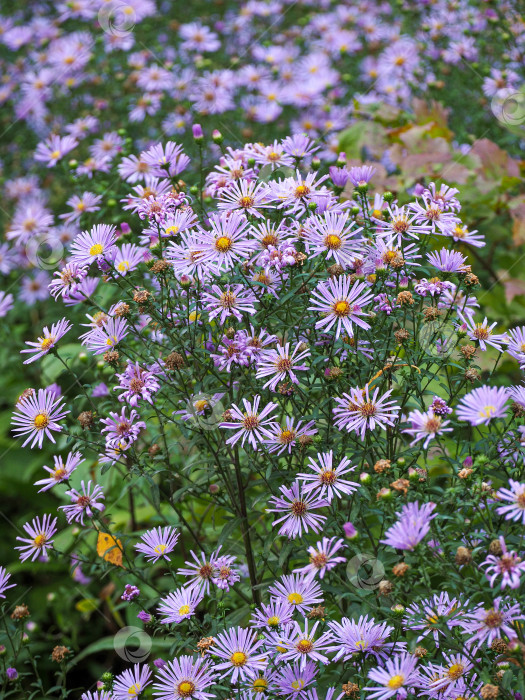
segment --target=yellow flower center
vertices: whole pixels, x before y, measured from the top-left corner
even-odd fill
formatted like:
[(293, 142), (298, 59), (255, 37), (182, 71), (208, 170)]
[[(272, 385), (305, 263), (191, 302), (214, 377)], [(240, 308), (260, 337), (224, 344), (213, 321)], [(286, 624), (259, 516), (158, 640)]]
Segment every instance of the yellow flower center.
[(158, 554), (163, 554), (166, 549), (166, 545), (164, 544), (159, 544), (154, 548), (154, 552)]
[(35, 428), (39, 430), (45, 429), (49, 424), (49, 416), (45, 413), (40, 413), (35, 416), (33, 421)]
[(348, 316), (351, 312), (352, 308), (350, 304), (344, 300), (342, 300), (335, 303), (333, 307), (333, 310), (336, 315), (340, 317)]
[(389, 688), (394, 689), (398, 689), (402, 687), (405, 679), (403, 675), (399, 674), (398, 675), (394, 675), (388, 682), (387, 684)]
[(182, 615), (186, 615), (190, 613), (190, 606), (188, 605), (184, 605), (179, 608), (179, 614)]
[(53, 159), (57, 159), (60, 157), (61, 153), (59, 150), (56, 150), (51, 153), (51, 158)]
[(480, 410), (478, 415), (481, 417), (488, 418), (495, 414), (496, 410), (495, 406), (493, 405), (489, 405), (484, 407), (484, 408)]
[(40, 346), (42, 350), (47, 350), (51, 347), (53, 346), (55, 339), (54, 337), (47, 337), (49, 338), (40, 339)]
[(63, 479), (66, 475), (66, 471), (63, 467), (59, 467), (54, 470), (53, 475), (54, 480), (58, 482), (59, 481)]
[(189, 681), (182, 681), (177, 688), (178, 694), (183, 698), (191, 697), (195, 690), (195, 686), (193, 682)]
[(40, 534), (34, 538), (33, 542), (35, 547), (40, 548), (42, 548), (46, 542), (47, 539), (45, 534)]
[(176, 235), (179, 231), (179, 227), (175, 225), (171, 225), (173, 226), (170, 226), (165, 229), (165, 233), (168, 235)]
[(453, 680), (459, 679), (463, 674), (465, 669), (463, 664), (454, 664), (447, 670), (447, 676)]
[(233, 665), (237, 667), (244, 666), (247, 662), (247, 655), (240, 651), (237, 652), (234, 652), (230, 658), (231, 661)]
[(215, 242), (215, 247), (219, 252), (224, 253), (231, 249), (233, 242), (231, 238), (224, 236), (218, 238)]
[(257, 693), (261, 693), (265, 691), (267, 689), (268, 683), (265, 678), (257, 678), (253, 683), (253, 688)]
[(304, 600), (302, 595), (298, 592), (294, 592), (289, 594), (287, 598), (289, 602), (293, 605), (301, 604)]
[(131, 686), (128, 691), (128, 695), (131, 697), (138, 697), (142, 689), (140, 684), (136, 683)]
[(102, 244), (98, 243), (90, 247), (89, 253), (91, 256), (100, 255), (103, 251), (104, 249)]
[(267, 620), (267, 624), (271, 627), (276, 627), (278, 626), (280, 622), (280, 618), (276, 616), (272, 616)]
[(336, 250), (342, 247), (342, 241), (340, 237), (334, 234), (330, 234), (325, 237), (324, 241), (324, 245), (331, 250)]

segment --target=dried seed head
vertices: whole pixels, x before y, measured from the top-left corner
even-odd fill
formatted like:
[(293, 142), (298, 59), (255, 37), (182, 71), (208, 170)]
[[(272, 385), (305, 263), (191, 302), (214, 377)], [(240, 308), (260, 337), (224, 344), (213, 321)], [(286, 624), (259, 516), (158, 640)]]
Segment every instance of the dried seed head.
[(409, 565), (404, 562), (400, 562), (395, 565), (394, 566), (392, 570), (393, 574), (397, 577), (403, 577), (406, 573), (410, 567), (409, 566)]
[(468, 344), (461, 347), (460, 350), (466, 360), (469, 361), (472, 359), (476, 352), (476, 348), (472, 345)]
[(464, 376), (469, 382), (473, 383), (479, 380), (480, 379), (480, 375), (478, 371), (474, 368), (470, 368), (465, 371)]
[(13, 613), (11, 615), (11, 619), (16, 620), (22, 620), (29, 617), (30, 613), (28, 607), (24, 604), (15, 606)]
[(486, 684), (481, 688), (480, 695), (483, 700), (495, 700), (499, 695), (499, 688), (492, 684)]
[(429, 322), (433, 321), (439, 318), (442, 314), (442, 310), (436, 307), (432, 306), (427, 306), (423, 308), (424, 321)]
[(397, 298), (396, 303), (401, 306), (412, 305), (414, 304), (414, 299), (412, 293), (409, 291), (403, 291), (398, 294)]
[(173, 370), (182, 368), (185, 364), (184, 357), (180, 353), (176, 352), (171, 352), (164, 360), (165, 364), (168, 369)]
[(385, 580), (380, 581), (379, 585), (378, 586), (379, 593), (384, 596), (388, 596), (393, 590), (393, 584), (389, 581), (385, 579)]
[(63, 661), (69, 653), (69, 649), (64, 646), (55, 646), (52, 652), (51, 658), (55, 662), (59, 663)]
[(406, 342), (409, 338), (410, 337), (410, 333), (406, 329), (402, 328), (402, 329), (397, 330), (394, 334), (395, 339), (398, 344), (402, 344)]
[(114, 350), (110, 350), (110, 351), (105, 352), (103, 356), (104, 361), (110, 365), (118, 365), (120, 356), (118, 351)]
[(125, 317), (129, 315), (130, 309), (129, 305), (126, 303), (122, 302), (115, 308), (113, 314), (117, 317)]
[(308, 619), (324, 619), (325, 617), (325, 607), (323, 606), (314, 606), (310, 611), (308, 614)]
[(417, 646), (414, 651), (414, 655), (418, 658), (423, 658), (428, 654), (428, 650), (422, 646)]
[(383, 473), (386, 471), (390, 470), (391, 466), (391, 460), (385, 459), (379, 459), (374, 465), (374, 471), (377, 473)]
[(92, 427), (94, 423), (94, 419), (92, 411), (82, 411), (77, 418), (77, 419), (83, 429), (86, 429)]
[(341, 276), (344, 272), (344, 268), (339, 264), (334, 264), (327, 268), (327, 270), (331, 277), (337, 277)]
[(466, 285), (470, 287), (474, 286), (479, 285), (479, 279), (475, 274), (471, 273), (467, 273), (464, 278), (464, 281)]
[(472, 555), (469, 549), (463, 546), (458, 547), (456, 552), (455, 559), (456, 564), (461, 565), (465, 565), (469, 564), (472, 560)]
[(396, 491), (401, 492), (405, 495), (407, 494), (407, 491), (410, 486), (410, 484), (409, 480), (401, 478), (399, 478), (390, 484), (390, 486), (396, 490)]
[(494, 555), (495, 556), (501, 556), (503, 552), (501, 544), (499, 540), (497, 539), (496, 539), (490, 542), (489, 549), (490, 554)]

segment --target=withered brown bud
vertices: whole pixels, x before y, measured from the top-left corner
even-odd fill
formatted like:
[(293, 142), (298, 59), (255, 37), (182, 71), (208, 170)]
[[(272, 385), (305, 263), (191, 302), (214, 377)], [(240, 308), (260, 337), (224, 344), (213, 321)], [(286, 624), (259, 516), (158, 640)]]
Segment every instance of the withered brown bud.
[(335, 366), (330, 368), (328, 374), (326, 375), (328, 379), (332, 380), (336, 380), (340, 378), (343, 374), (343, 373), (340, 367)]
[(118, 364), (120, 357), (119, 352), (115, 350), (111, 350), (104, 353), (103, 358), (105, 362), (111, 365), (115, 365)]
[(486, 684), (481, 688), (480, 695), (483, 700), (495, 700), (499, 695), (499, 688), (492, 684)]
[(478, 371), (474, 368), (470, 368), (465, 371), (464, 376), (469, 382), (473, 383), (479, 380), (480, 379), (480, 375)]
[(399, 478), (391, 483), (390, 486), (395, 490), (402, 493), (406, 496), (409, 486), (410, 488), (410, 483), (408, 479)]
[(395, 565), (394, 566), (392, 570), (393, 574), (397, 577), (403, 577), (406, 573), (410, 567), (409, 566), (409, 565), (404, 562), (400, 562)]
[(185, 364), (184, 357), (180, 353), (176, 352), (171, 352), (164, 360), (165, 364), (168, 369), (173, 370), (182, 368)]
[(234, 330), (236, 329), (231, 326), (230, 326), (225, 329), (225, 334), (228, 339), (232, 340), (234, 338), (236, 331)]
[(358, 685), (357, 684), (352, 682), (348, 682), (348, 683), (342, 685), (342, 690), (344, 694), (348, 697), (358, 696), (359, 690), (360, 690)]
[(230, 422), (232, 419), (233, 418), (232, 413), (230, 409), (228, 409), (222, 413), (222, 421), (225, 422)]
[(160, 451), (160, 446), (156, 443), (154, 443), (148, 448), (148, 452), (151, 457), (153, 457), (157, 455)]
[(253, 270), (253, 265), (249, 262), (245, 261), (242, 265), (242, 269), (243, 273), (245, 276), (249, 276)]
[(384, 596), (388, 596), (393, 590), (393, 584), (389, 581), (385, 579), (385, 580), (380, 581), (379, 585), (378, 586), (379, 593)]
[(294, 259), (295, 257), (296, 263), (300, 266), (302, 266), (307, 258), (307, 256), (303, 253), (299, 252), (295, 252), (293, 255)]
[(508, 649), (508, 645), (507, 644), (503, 639), (499, 638), (500, 639), (494, 639), (492, 643), (491, 644), (491, 650), (499, 654), (503, 654), (507, 653)]
[(403, 291), (398, 294), (397, 298), (396, 303), (401, 306), (412, 305), (414, 304), (414, 299), (412, 293), (409, 291)]
[(313, 437), (310, 435), (302, 435), (298, 438), (298, 442), (300, 446), (300, 447), (304, 449), (313, 444)]
[(129, 304), (123, 302), (119, 304), (116, 307), (113, 312), (114, 316), (121, 317), (125, 317), (129, 315), (130, 309)]
[(159, 274), (163, 272), (170, 267), (171, 267), (171, 263), (164, 259), (162, 259), (155, 261), (155, 263), (150, 267), (151, 271), (155, 274)]
[(325, 614), (326, 612), (325, 607), (320, 605), (321, 606), (314, 606), (310, 611), (308, 614), (308, 619), (323, 619), (325, 618)]
[(353, 285), (357, 280), (358, 282), (358, 275), (353, 273), (349, 277), (349, 283)]
[(339, 264), (334, 264), (327, 268), (328, 274), (332, 277), (338, 277), (344, 273), (344, 268)]
[(410, 334), (406, 329), (402, 328), (394, 332), (394, 336), (396, 341), (398, 344), (402, 344), (406, 342), (409, 338)]
[(133, 299), (134, 301), (139, 304), (144, 304), (148, 301), (151, 296), (151, 293), (147, 290), (137, 290), (134, 292)]
[(82, 411), (77, 418), (77, 419), (83, 429), (86, 429), (92, 427), (94, 423), (94, 419), (92, 411)]
[(31, 397), (35, 394), (35, 390), (32, 388), (27, 388), (22, 392), (18, 398), (17, 403), (17, 404), (26, 399)]
[(208, 650), (215, 644), (213, 637), (203, 637), (197, 644), (197, 649), (203, 657)]
[(27, 618), (30, 614), (28, 607), (24, 604), (15, 606), (14, 610), (11, 615), (11, 619), (16, 620), (21, 620)]
[(436, 307), (432, 306), (427, 306), (423, 308), (424, 321), (429, 322), (433, 321), (439, 318), (442, 314), (442, 310)]
[(385, 459), (380, 459), (375, 463), (373, 468), (376, 473), (383, 473), (386, 471), (390, 470), (391, 466), (391, 460)]
[(398, 253), (390, 260), (390, 265), (393, 269), (397, 271), (402, 269), (405, 264), (405, 261), (403, 257)]
[(514, 416), (520, 418), (525, 416), (525, 407), (524, 407), (520, 404), (516, 402), (512, 402), (511, 406), (511, 410)]
[(466, 479), (467, 478), (473, 473), (473, 469), (471, 468), (466, 467), (461, 469), (458, 474), (458, 477), (462, 479)]
[(489, 546), (489, 553), (495, 556), (501, 556), (503, 552), (503, 550), (500, 542), (499, 539), (496, 539), (492, 540)]
[(52, 652), (51, 658), (55, 662), (59, 663), (63, 661), (69, 653), (69, 649), (64, 646), (55, 646)]
[(294, 387), (293, 383), (289, 382), (282, 382), (282, 383), (278, 385), (277, 389), (280, 394), (284, 396), (289, 396), (293, 394), (294, 392)]
[(471, 360), (472, 358), (476, 353), (476, 348), (472, 345), (468, 344), (460, 347), (460, 351), (463, 355), (466, 360)]
[(423, 658), (428, 654), (428, 650), (422, 646), (417, 646), (414, 651), (414, 655), (418, 658)]
[(469, 549), (463, 546), (459, 546), (456, 551), (455, 560), (456, 564), (461, 565), (465, 565), (469, 564), (472, 560), (472, 555)]
[(475, 274), (471, 273), (467, 273), (464, 278), (464, 281), (466, 285), (470, 287), (475, 286), (479, 284), (479, 279)]

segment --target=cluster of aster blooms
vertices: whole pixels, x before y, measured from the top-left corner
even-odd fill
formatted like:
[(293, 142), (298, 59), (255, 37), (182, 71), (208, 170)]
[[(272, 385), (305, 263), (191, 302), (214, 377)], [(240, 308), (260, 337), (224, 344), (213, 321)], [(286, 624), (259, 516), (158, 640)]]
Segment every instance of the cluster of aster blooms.
[[(13, 150), (7, 147), (3, 164), (9, 213), (5, 225), (7, 240), (0, 245), (0, 273), (12, 282), (23, 273), (16, 298), (31, 306), (45, 301), (52, 266), (50, 258), (41, 264), (41, 248), (50, 248), (56, 261), (80, 230), (81, 220), (100, 209), (103, 188), (93, 187), (93, 174), (109, 174), (113, 163), (126, 146), (121, 127), (125, 124), (138, 150), (147, 145), (144, 138), (183, 137), (194, 121), (210, 120), (236, 134), (257, 125), (257, 137), (267, 141), (285, 133), (300, 131), (323, 141), (322, 158), (336, 160), (338, 153), (338, 134), (366, 106), (383, 103), (409, 109), (413, 98), (421, 95), (458, 102), (492, 103), (496, 116), (486, 107), (470, 111), (457, 124), (480, 136), (485, 135), (487, 123), (501, 133), (498, 122), (521, 123), (522, 112), (506, 115), (523, 82), (524, 25), (516, 0), (494, 3), (467, 1), (354, 3), (335, 0), (280, 0), (228, 3), (192, 2), (190, 8), (175, 3), (150, 0), (86, 0), (56, 2), (41, 0), (27, 8), (9, 7), (0, 19), (1, 74), (0, 97)], [(84, 185), (77, 193), (51, 186), (45, 175), (47, 167), (62, 173), (70, 160), (75, 177)], [(149, 164), (134, 158), (122, 164), (123, 172), (154, 173)], [(0, 317), (5, 315), (13, 305), (12, 284), (6, 284), (0, 296)], [(18, 158), (19, 148), (34, 153), (30, 170), (26, 158)], [(478, 130), (475, 121), (479, 113), (484, 126)], [(392, 167), (385, 154), (385, 167)]]
[[(219, 163), (188, 185), (179, 178), (191, 162), (176, 142), (158, 143), (134, 158), (148, 164), (149, 173), (130, 167), (131, 156), (114, 165), (126, 186), (120, 225), (98, 223), (77, 235), (46, 293), (68, 312), (20, 350), (33, 367), (64, 364), (54, 385), (22, 392), (13, 415), (13, 431), (29, 448), (54, 449), (54, 462), (34, 484), (56, 496), (57, 513), (44, 513), (27, 521), (16, 545), (21, 562), (70, 568), (76, 586), (95, 594), (101, 573), (113, 580), (113, 607), (128, 610), (152, 637), (172, 642), (171, 652), (86, 684), (82, 700), (138, 698), (284, 698), (296, 700), (442, 698), (457, 700), (523, 697), (524, 681), (523, 613), (517, 598), (525, 566), (521, 559), (525, 513), (525, 388), (501, 386), (496, 366), (503, 353), (525, 366), (525, 327), (496, 332), (495, 323), (477, 317), (476, 279), (469, 255), (485, 241), (461, 219), (460, 193), (444, 184), (416, 188), (409, 203), (401, 207), (391, 193), (373, 194), (373, 167), (346, 167), (343, 155), (331, 167), (315, 165), (316, 145), (301, 133), (273, 143), (223, 148)], [(13, 645), (7, 680), (23, 689), (26, 676), (17, 667), (32, 644)], [(84, 350), (78, 358), (61, 356), (61, 345), (76, 338)], [(96, 538), (107, 537), (121, 559), (93, 550)], [(5, 598), (17, 577), (0, 568), (1, 595)], [(64, 636), (58, 649), (73, 652), (75, 641)], [(28, 633), (7, 620), (13, 639)], [(350, 182), (354, 197), (343, 199), (340, 193)], [(196, 130), (201, 149), (206, 137)]]

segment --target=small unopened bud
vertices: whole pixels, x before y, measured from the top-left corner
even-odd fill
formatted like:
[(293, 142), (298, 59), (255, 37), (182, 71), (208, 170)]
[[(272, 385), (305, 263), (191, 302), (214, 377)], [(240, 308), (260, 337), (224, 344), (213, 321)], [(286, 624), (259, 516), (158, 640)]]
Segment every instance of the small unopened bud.
[(212, 132), (212, 138), (213, 142), (217, 144), (221, 144), (223, 142), (224, 138), (222, 134), (219, 130), (215, 129)]
[(202, 128), (200, 124), (197, 123), (192, 125), (192, 132), (194, 140), (198, 143), (202, 143), (204, 139), (204, 134)]

